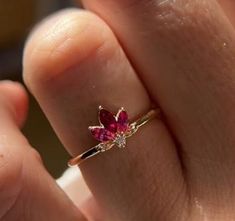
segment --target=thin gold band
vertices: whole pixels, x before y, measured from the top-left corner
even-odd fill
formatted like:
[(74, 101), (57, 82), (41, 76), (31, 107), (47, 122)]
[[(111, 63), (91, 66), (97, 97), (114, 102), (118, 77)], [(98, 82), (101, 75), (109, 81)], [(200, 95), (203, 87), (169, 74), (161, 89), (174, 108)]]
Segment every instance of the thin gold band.
[[(79, 155), (73, 158), (68, 161), (68, 166), (72, 166), (79, 165), (79, 164), (87, 159), (92, 157), (98, 154), (106, 151), (110, 149), (114, 146), (115, 146), (115, 143), (111, 142), (107, 142), (105, 143), (101, 143), (91, 148)], [(137, 120), (130, 124), (131, 131), (130, 133), (125, 136), (128, 137), (129, 137), (136, 133), (139, 128), (144, 125), (155, 117), (160, 114), (160, 109), (153, 109), (151, 110), (141, 117), (137, 119)]]

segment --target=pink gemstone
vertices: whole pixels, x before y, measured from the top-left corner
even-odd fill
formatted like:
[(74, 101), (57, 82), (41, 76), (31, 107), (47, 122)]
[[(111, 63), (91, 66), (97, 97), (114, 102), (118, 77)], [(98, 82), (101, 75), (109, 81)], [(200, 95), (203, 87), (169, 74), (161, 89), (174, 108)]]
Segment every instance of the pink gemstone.
[(94, 138), (99, 141), (103, 142), (113, 140), (115, 137), (115, 133), (112, 133), (112, 132), (105, 129), (106, 128), (98, 127), (94, 127), (90, 128), (91, 133)]
[(117, 125), (118, 131), (123, 132), (125, 132), (128, 128), (128, 115), (126, 111), (122, 110), (120, 111), (119, 112), (117, 118)]
[(99, 117), (100, 121), (106, 129), (110, 131), (111, 132), (115, 133), (117, 130), (117, 123), (115, 118), (113, 114), (110, 112), (104, 109), (101, 109), (99, 113)]

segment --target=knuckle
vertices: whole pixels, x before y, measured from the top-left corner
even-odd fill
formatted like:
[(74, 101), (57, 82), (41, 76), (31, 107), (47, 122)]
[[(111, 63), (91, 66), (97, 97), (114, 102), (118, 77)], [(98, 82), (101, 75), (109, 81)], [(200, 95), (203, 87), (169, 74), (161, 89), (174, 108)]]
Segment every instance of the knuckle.
[[(228, 41), (230, 33), (228, 31), (220, 18), (218, 18), (218, 9), (216, 4), (212, 4), (211, 1), (201, 0), (165, 0), (150, 9), (152, 13), (150, 17), (154, 18), (154, 21), (149, 18), (148, 21), (142, 19), (144, 24), (148, 26), (147, 30), (143, 35), (143, 37), (151, 38), (155, 37), (158, 43), (157, 48), (159, 51), (166, 52), (164, 55), (174, 57), (178, 67), (182, 67), (183, 59), (179, 56), (192, 56), (192, 58), (197, 56), (202, 65), (204, 59), (209, 59), (209, 58), (207, 53), (200, 53), (203, 51), (210, 53), (219, 52), (223, 50), (223, 43)], [(185, 68), (184, 71), (188, 72)]]
[(158, 3), (157, 9), (156, 20), (160, 25), (156, 28), (162, 31), (180, 32), (185, 30), (194, 32), (194, 34), (201, 30), (204, 31), (208, 26), (208, 22), (210, 25), (211, 21), (212, 14), (210, 14), (211, 3), (207, 1), (203, 0), (193, 0), (195, 1), (187, 0), (163, 0)]

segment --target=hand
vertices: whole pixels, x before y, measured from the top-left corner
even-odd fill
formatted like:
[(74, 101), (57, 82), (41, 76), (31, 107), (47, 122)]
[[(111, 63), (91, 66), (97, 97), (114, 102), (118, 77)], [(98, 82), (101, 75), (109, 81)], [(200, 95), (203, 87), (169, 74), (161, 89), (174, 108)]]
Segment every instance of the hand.
[(26, 100), (25, 93), (18, 86), (4, 83), (0, 84), (1, 136), (2, 166), (0, 170), (0, 186), (2, 192), (0, 202), (5, 202), (0, 211), (4, 220), (40, 221), (45, 220), (66, 220), (149, 221), (230, 221), (235, 219), (234, 207), (235, 203), (235, 126), (234, 122), (235, 67), (235, 17), (232, 13), (235, 7), (235, 3), (223, 0), (220, 5), (214, 1), (178, 0), (174, 1), (126, 0), (114, 1), (84, 0), (85, 6), (95, 13), (74, 9), (65, 10), (45, 20), (34, 31), (27, 42), (24, 57), (24, 76), (25, 82), (37, 99), (67, 150), (74, 156), (82, 152), (94, 144), (87, 130), (88, 126), (97, 123), (97, 107), (101, 104), (114, 112), (123, 105), (132, 119), (148, 110), (153, 103), (160, 107), (164, 117), (150, 122), (129, 140), (126, 148), (122, 150), (115, 148), (82, 164), (80, 168), (89, 187), (93, 193), (92, 204), (87, 204), (85, 210), (76, 207), (58, 187), (43, 167), (38, 157), (22, 136), (17, 127), (25, 118)]

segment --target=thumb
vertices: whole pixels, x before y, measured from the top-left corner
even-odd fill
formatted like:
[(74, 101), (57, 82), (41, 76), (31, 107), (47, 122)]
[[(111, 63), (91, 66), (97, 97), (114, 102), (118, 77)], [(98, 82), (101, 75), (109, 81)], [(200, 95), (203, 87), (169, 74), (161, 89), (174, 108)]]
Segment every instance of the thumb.
[(6, 81), (8, 82), (0, 82), (0, 168), (0, 220), (9, 221), (15, 220), (20, 221), (37, 221), (46, 220), (71, 221), (75, 220), (82, 221), (85, 219), (79, 210), (59, 187), (50, 175), (46, 171), (42, 164), (38, 154), (28, 143), (20, 131), (18, 127), (24, 120), (26, 114), (27, 104), (27, 96), (21, 85)]

